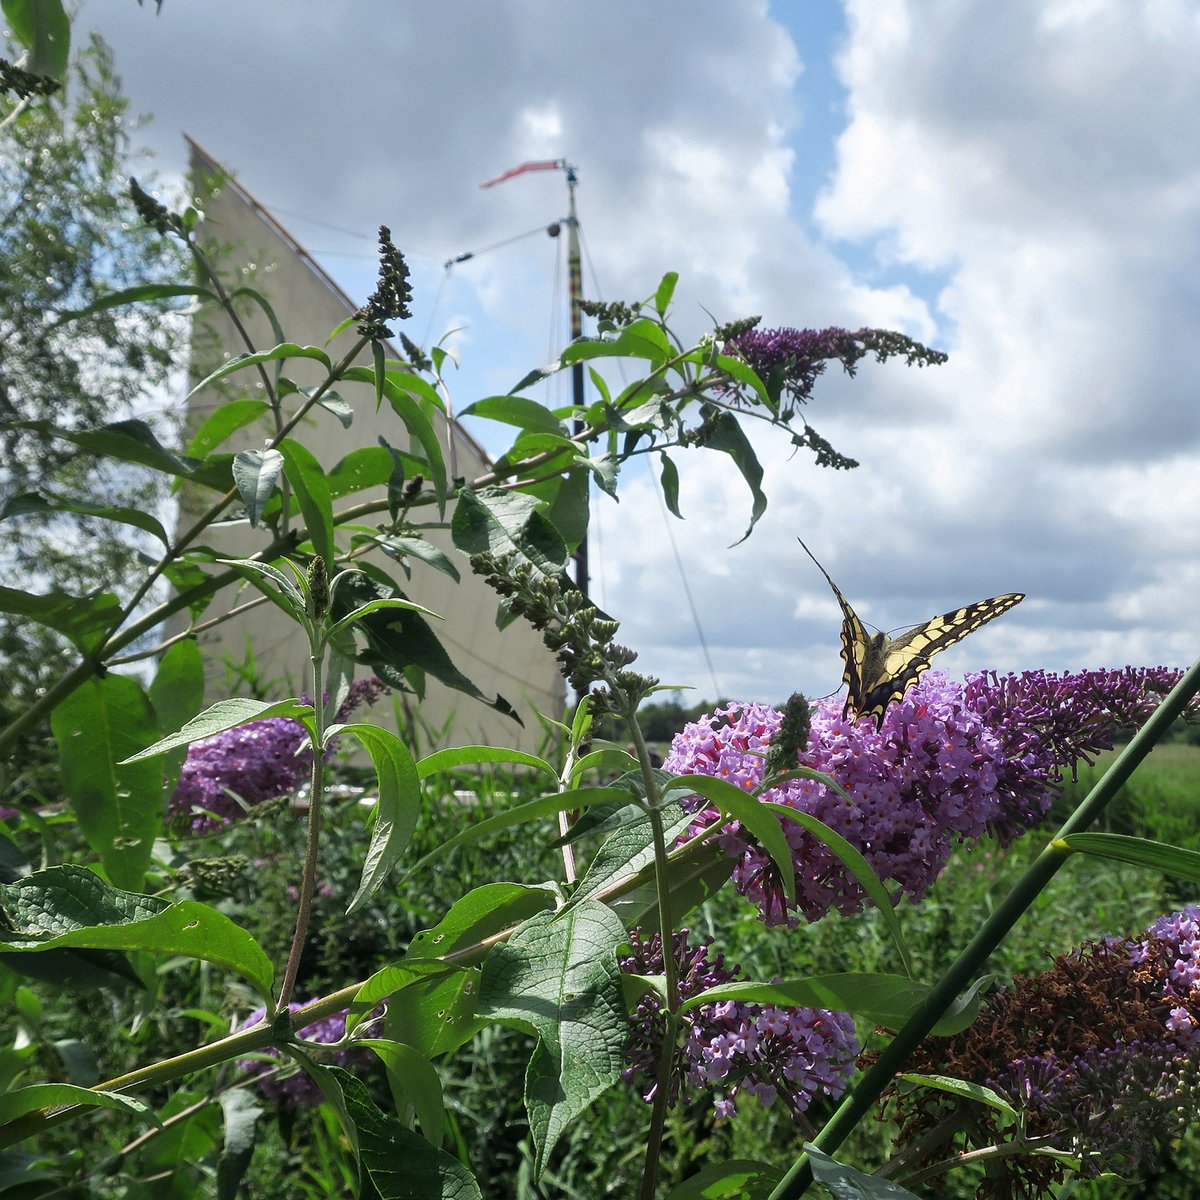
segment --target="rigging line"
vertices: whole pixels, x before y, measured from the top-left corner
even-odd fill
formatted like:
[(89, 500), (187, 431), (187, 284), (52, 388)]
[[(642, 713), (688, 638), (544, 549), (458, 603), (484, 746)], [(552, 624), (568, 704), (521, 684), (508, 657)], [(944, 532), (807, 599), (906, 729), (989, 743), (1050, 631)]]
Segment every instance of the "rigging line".
[[(703, 653), (715, 694), (713, 698), (714, 705), (722, 699), (722, 694), (699, 615), (688, 580), (687, 573), (673, 534), (670, 515), (666, 510), (660, 487), (652, 485), (692, 618), (697, 638)], [(581, 223), (578, 228), (583, 256), (589, 271), (597, 299), (603, 299), (590, 249)], [(627, 381), (623, 363), (617, 359), (617, 368), (624, 385)]]
[(533, 229), (493, 243), (476, 250), (464, 252), (446, 261), (447, 268), (472, 259), (481, 255), (514, 243), (537, 234), (544, 234), (548, 225), (542, 224)]
[(723, 696), (718, 680), (684, 565), (676, 543), (660, 488), (655, 486), (654, 491), (692, 618), (714, 690), (713, 705), (718, 704)]
[(428, 321), (420, 343), (421, 347), (429, 347), (432, 328), (433, 324), (445, 286), (450, 274), (451, 264), (446, 264), (431, 306)]

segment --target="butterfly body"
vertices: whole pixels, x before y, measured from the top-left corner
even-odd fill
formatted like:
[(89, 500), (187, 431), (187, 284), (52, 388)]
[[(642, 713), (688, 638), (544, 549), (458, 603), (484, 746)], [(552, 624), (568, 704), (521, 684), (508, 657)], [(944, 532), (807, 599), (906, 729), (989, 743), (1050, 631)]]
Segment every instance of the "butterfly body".
[(884, 633), (869, 634), (862, 622), (829, 575), (801, 541), (802, 546), (822, 572), (838, 600), (843, 616), (841, 632), (842, 652), (845, 668), (843, 679), (849, 690), (842, 716), (873, 716), (881, 728), (887, 708), (902, 697), (929, 667), (932, 655), (956, 643), (973, 631), (1014, 606), (1024, 598), (1024, 593), (1011, 593), (977, 602), (946, 613), (893, 638)]

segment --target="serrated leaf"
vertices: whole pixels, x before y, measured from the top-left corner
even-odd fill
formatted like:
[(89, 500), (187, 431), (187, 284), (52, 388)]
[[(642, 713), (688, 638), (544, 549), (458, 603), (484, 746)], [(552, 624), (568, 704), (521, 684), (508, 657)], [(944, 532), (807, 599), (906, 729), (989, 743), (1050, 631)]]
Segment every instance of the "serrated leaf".
[(447, 955), (465, 947), (476, 945), (552, 906), (554, 901), (553, 893), (545, 887), (533, 887), (514, 883), (501, 882), (484, 885), (472, 890), (455, 903), (438, 924), (431, 929), (419, 931), (413, 937), (403, 965), (415, 960)]
[(143, 1101), (123, 1093), (90, 1089), (64, 1083), (41, 1083), (18, 1088), (0, 1095), (0, 1124), (8, 1123), (23, 1115), (42, 1109), (65, 1105), (74, 1105), (122, 1110), (153, 1124), (160, 1124), (153, 1111)]
[(121, 761), (133, 762), (160, 754), (177, 746), (187, 745), (246, 723), (271, 717), (287, 717), (302, 723), (313, 715), (313, 707), (294, 698), (271, 702), (261, 701), (245, 698), (227, 698), (211, 706), (176, 732)]
[(58, 749), (63, 789), (89, 846), (99, 855), (109, 878), (116, 886), (139, 889), (150, 861), (154, 840), (161, 834), (164, 805), (164, 778), (162, 761), (130, 762), (129, 756), (159, 731), (152, 704), (135, 679), (125, 676), (110, 674), (85, 681), (58, 704), (51, 715), (51, 726)]
[(46, 869), (9, 885), (0, 885), (0, 901), (10, 928), (0, 937), (2, 948), (14, 954), (35, 954), (62, 948), (110, 950), (140, 950), (182, 955), (211, 962), (243, 975), (269, 1001), (274, 968), (263, 950), (251, 936), (218, 911), (193, 900), (169, 905), (150, 897), (111, 888), (81, 868), (63, 866)]
[(484, 963), (477, 1014), (533, 1034), (539, 1039), (526, 1074), (525, 1100), (536, 1149), (535, 1176), (543, 1174), (548, 1158), (566, 1127), (618, 1080), (629, 1030), (615, 948), (626, 940), (624, 928), (607, 906), (588, 901), (558, 913), (539, 913), (528, 920), (505, 942), (495, 946)]
[(163, 447), (148, 424), (141, 420), (131, 419), (105, 425), (97, 429), (73, 430), (48, 421), (12, 422), (12, 428), (26, 429), (67, 441), (97, 456), (114, 458), (144, 466), (171, 475), (191, 478), (202, 464), (196, 460), (175, 454)]
[(285, 342), (266, 351), (238, 355), (227, 361), (193, 387), (187, 398), (194, 395), (205, 387), (247, 367), (268, 362), (285, 360), (291, 358), (304, 358), (313, 359), (321, 363), (327, 370), (331, 370), (331, 363), (327, 354), (316, 346), (302, 346), (289, 342)]
[(464, 490), (460, 492), (451, 524), (455, 545), (468, 554), (489, 552), (498, 556), (515, 552), (544, 574), (557, 578), (565, 569), (570, 556), (561, 535), (541, 512), (539, 502), (530, 496), (498, 489), (485, 489), (479, 492)]
[(203, 458), (238, 430), (254, 422), (271, 409), (267, 401), (248, 398), (241, 398), (219, 405), (206, 419), (189, 443), (187, 451), (188, 455), (197, 458)]
[(96, 505), (81, 501), (58, 497), (46, 498), (35, 493), (25, 493), (8, 499), (0, 505), (0, 521), (16, 516), (39, 515), (67, 512), (104, 519), (138, 528), (153, 535), (165, 546), (169, 546), (169, 538), (161, 524), (153, 515), (139, 510), (116, 506)]
[(462, 973), (462, 968), (432, 960), (407, 960), (392, 964), (372, 974), (360, 987), (351, 1003), (346, 1020), (346, 1030), (349, 1034), (381, 1003), (392, 998), (411, 986), (443, 980), (448, 975)]
[(732, 1160), (727, 1162), (708, 1165), (679, 1185), (669, 1193), (667, 1200), (766, 1200), (782, 1177), (781, 1171), (767, 1164), (748, 1160)]
[(381, 1200), (482, 1200), (482, 1194), (471, 1172), (458, 1160), (384, 1114), (371, 1101), (364, 1084), (342, 1068), (328, 1067), (326, 1071), (340, 1086), (346, 1111), (356, 1130), (357, 1154)]
[(382, 884), (393, 866), (408, 845), (419, 814), (420, 788), (416, 765), (407, 747), (396, 735), (380, 727), (364, 723), (332, 726), (326, 738), (347, 734), (356, 738), (370, 755), (378, 779), (378, 797), (373, 813), (374, 819), (371, 841), (364, 860), (360, 883), (347, 909), (348, 914), (359, 908)]
[(811, 1143), (805, 1143), (804, 1150), (809, 1157), (815, 1179), (829, 1189), (836, 1200), (921, 1200), (916, 1195), (892, 1181), (871, 1176), (845, 1165), (826, 1155)]
[(246, 510), (251, 526), (256, 527), (284, 469), (284, 456), (276, 449), (242, 451), (233, 456), (232, 477)]

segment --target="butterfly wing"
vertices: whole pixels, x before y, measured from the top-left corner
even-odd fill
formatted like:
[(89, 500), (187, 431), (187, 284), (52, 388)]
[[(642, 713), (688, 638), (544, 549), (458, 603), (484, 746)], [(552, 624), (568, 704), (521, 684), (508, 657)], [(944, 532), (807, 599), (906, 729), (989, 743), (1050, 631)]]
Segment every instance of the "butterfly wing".
[(885, 637), (878, 656), (878, 671), (867, 675), (861, 704), (852, 705), (858, 714), (875, 716), (880, 727), (887, 707), (901, 699), (929, 667), (932, 655), (956, 643), (984, 624), (1012, 608), (1024, 598), (1024, 594), (1014, 593), (988, 599), (945, 613), (893, 639)]
[(843, 614), (841, 631), (842, 651), (845, 668), (843, 679), (849, 689), (843, 716), (853, 711), (857, 717), (873, 716), (881, 728), (887, 708), (902, 697), (929, 667), (932, 655), (954, 644), (979, 627), (1013, 607), (1024, 598), (1024, 594), (1014, 593), (988, 599), (945, 613), (893, 639), (882, 633), (870, 635), (840, 590), (801, 539), (797, 540), (825, 577), (837, 599)]

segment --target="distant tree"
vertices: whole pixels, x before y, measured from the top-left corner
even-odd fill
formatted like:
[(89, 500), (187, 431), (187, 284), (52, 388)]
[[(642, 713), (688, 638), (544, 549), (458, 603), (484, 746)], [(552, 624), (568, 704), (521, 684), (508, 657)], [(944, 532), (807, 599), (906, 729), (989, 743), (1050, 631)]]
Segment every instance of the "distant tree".
[[(76, 594), (113, 588), (139, 570), (135, 541), (122, 537), (116, 524), (62, 511), (63, 503), (120, 504), (151, 512), (163, 506), (162, 483), (111, 467), (52, 435), (53, 428), (93, 428), (136, 414), (169, 432), (171, 404), (164, 387), (184, 335), (182, 322), (153, 306), (123, 307), (60, 324), (61, 314), (81, 309), (106, 294), (135, 285), (177, 280), (186, 273), (178, 249), (143, 225), (128, 198), (127, 176), (137, 158), (131, 139), (140, 122), (131, 119), (108, 46), (96, 36), (76, 52), (65, 87), (48, 95), (28, 92), (29, 76), (5, 69), (0, 100), (0, 517), (28, 509), (33, 493), (53, 512), (38, 519), (0, 520), (0, 583)], [(63, 651), (52, 636), (26, 622), (18, 635), (13, 618), (0, 612), (0, 709), (19, 709), (44, 681), (60, 673)], [(0, 57), (16, 62), (19, 48), (5, 44)]]

